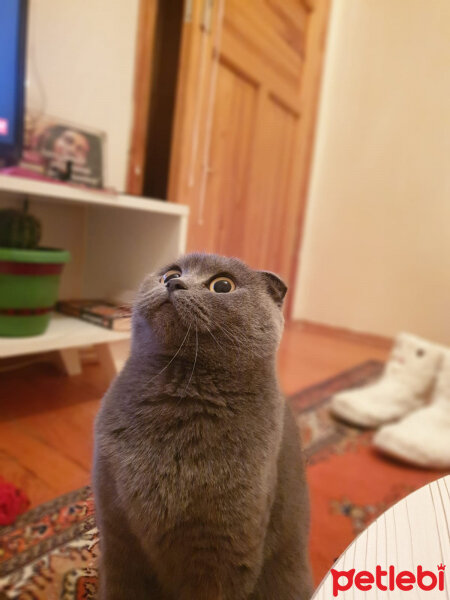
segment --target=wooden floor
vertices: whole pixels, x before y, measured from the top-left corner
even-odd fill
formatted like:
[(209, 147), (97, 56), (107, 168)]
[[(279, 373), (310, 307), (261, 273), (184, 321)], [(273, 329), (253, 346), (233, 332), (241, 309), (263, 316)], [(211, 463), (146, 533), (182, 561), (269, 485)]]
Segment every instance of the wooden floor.
[[(18, 370), (0, 373), (0, 476), (25, 490), (34, 506), (90, 482), (93, 420), (98, 409), (100, 400), (108, 385), (107, 377), (98, 364), (85, 365), (81, 375), (70, 378), (63, 375), (55, 366), (48, 364), (36, 364)], [(279, 356), (279, 369), (282, 386), (287, 395), (365, 360), (372, 358), (385, 359), (388, 350), (383, 345), (315, 331), (306, 331), (297, 323), (286, 329)]]

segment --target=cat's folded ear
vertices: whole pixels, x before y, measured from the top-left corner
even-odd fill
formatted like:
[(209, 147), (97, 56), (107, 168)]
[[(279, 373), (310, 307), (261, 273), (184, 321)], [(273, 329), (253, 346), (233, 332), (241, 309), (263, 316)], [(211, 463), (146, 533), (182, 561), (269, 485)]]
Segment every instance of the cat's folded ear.
[(286, 285), (278, 276), (271, 272), (267, 271), (259, 271), (259, 274), (263, 277), (266, 284), (267, 289), (269, 293), (272, 297), (277, 305), (281, 307), (288, 288)]

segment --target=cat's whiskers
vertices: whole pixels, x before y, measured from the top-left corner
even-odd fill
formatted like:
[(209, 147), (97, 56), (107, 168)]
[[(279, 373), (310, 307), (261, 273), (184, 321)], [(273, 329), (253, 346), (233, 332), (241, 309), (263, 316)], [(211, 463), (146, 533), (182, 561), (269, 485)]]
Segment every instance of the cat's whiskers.
[(166, 365), (157, 373), (147, 381), (147, 385), (151, 382), (165, 371), (175, 359), (181, 350), (189, 335), (192, 326), (192, 322), (191, 322), (185, 335), (178, 349), (174, 355)]
[(217, 339), (213, 334), (212, 332), (206, 324), (204, 324), (208, 332), (212, 338), (216, 343), (221, 350), (223, 350), (223, 348), (220, 344)]
[(234, 338), (238, 345), (238, 360), (242, 348), (245, 348), (245, 352), (249, 353), (254, 359), (261, 358), (261, 354), (255, 351), (254, 339), (248, 335), (242, 332), (242, 329), (240, 329), (234, 333), (232, 330), (228, 329), (228, 333)]
[(243, 335), (240, 340), (238, 335), (234, 335), (226, 328), (218, 323), (215, 323), (215, 325), (231, 342), (233, 346), (237, 351), (237, 358), (241, 357), (240, 356), (242, 345), (245, 343), (246, 339)]
[(235, 344), (239, 342), (239, 341), (238, 337), (232, 334), (228, 329), (216, 322), (214, 324), (230, 341)]
[(195, 356), (191, 373), (187, 384), (183, 392), (182, 396), (180, 396), (179, 401), (181, 401), (185, 396), (192, 379), (196, 365), (198, 353), (198, 330), (196, 325), (195, 329), (196, 339), (196, 347)]

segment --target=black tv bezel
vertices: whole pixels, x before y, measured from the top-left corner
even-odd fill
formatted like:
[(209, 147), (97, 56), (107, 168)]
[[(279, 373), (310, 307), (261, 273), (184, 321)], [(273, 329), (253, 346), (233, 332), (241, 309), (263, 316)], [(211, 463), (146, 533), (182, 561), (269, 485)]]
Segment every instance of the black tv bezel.
[(0, 164), (5, 166), (17, 164), (21, 157), (23, 143), (24, 125), (25, 97), (25, 67), (27, 26), (29, 7), (29, 0), (18, 0), (20, 4), (19, 10), (18, 69), (16, 97), (17, 99), (17, 108), (15, 118), (15, 140), (9, 144), (0, 142)]

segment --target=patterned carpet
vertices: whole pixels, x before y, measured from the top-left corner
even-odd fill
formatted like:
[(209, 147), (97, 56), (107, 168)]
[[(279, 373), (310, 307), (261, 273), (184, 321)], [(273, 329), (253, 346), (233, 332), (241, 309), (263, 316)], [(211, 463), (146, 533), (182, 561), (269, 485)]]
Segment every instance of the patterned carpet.
[[(413, 490), (439, 477), (442, 473), (410, 468), (387, 460), (376, 453), (370, 446), (371, 434), (336, 422), (328, 414), (328, 405), (331, 395), (339, 390), (368, 383), (380, 374), (382, 366), (379, 362), (369, 361), (352, 369), (302, 391), (290, 398), (303, 438), (307, 459), (312, 511), (311, 556), (316, 582), (320, 581), (335, 559), (358, 533), (389, 506)], [(87, 487), (51, 501), (22, 515), (13, 526), (0, 528), (0, 598), (20, 600), (90, 600), (97, 597), (97, 574), (96, 567), (99, 548), (91, 491)]]

